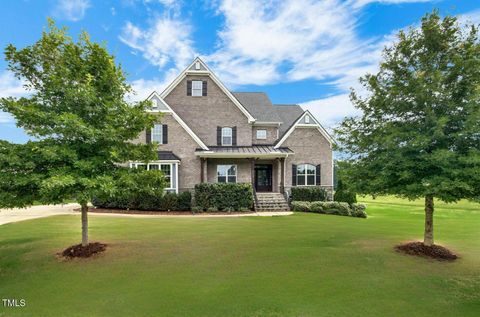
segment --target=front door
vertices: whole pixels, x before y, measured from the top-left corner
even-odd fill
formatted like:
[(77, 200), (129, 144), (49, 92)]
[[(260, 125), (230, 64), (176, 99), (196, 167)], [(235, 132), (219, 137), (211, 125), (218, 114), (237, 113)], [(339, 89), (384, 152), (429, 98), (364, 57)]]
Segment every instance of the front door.
[(271, 192), (272, 190), (272, 165), (270, 164), (261, 164), (255, 165), (254, 181), (255, 189), (258, 192)]

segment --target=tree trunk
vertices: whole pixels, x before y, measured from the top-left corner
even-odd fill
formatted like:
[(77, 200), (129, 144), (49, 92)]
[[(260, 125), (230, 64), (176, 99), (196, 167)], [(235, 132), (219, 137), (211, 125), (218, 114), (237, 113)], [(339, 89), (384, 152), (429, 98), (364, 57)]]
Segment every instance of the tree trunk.
[(425, 197), (425, 223), (424, 240), (424, 244), (427, 246), (431, 246), (434, 244), (433, 225), (434, 200), (432, 195), (428, 195), (426, 196)]
[(85, 204), (81, 204), (81, 210), (82, 230), (82, 246), (86, 247), (89, 243), (88, 238), (88, 206), (85, 202)]

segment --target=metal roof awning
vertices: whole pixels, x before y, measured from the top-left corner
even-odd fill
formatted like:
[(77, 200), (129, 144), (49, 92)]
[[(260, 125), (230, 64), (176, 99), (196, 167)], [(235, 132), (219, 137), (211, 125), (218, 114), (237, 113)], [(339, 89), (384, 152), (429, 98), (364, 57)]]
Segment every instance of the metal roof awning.
[(195, 154), (200, 157), (225, 158), (273, 158), (286, 157), (291, 154), (295, 154), (292, 150), (287, 147), (274, 148), (274, 145), (253, 145), (251, 146), (209, 146), (209, 150), (204, 150), (199, 148), (195, 150)]
[(173, 153), (174, 152), (168, 151), (159, 151), (157, 152), (158, 156), (158, 160), (163, 161), (161, 160), (176, 161), (180, 161), (180, 158)]

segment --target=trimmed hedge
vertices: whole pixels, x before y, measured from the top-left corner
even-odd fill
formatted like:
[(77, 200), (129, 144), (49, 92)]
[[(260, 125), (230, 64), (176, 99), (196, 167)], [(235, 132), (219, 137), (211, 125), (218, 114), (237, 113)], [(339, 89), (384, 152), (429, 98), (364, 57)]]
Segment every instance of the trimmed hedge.
[(327, 197), (327, 191), (324, 189), (320, 187), (292, 187), (291, 192), (291, 201), (305, 201), (309, 202), (320, 201), (326, 201)]
[(328, 214), (357, 217), (363, 218), (367, 218), (367, 215), (365, 211), (366, 206), (362, 204), (355, 204), (349, 205), (348, 203), (340, 202), (323, 202), (319, 201), (315, 202), (297, 201), (294, 201), (291, 203), (293, 211), (310, 212)]
[(202, 183), (196, 185), (194, 192), (195, 211), (206, 211), (210, 212), (223, 211), (228, 211), (226, 212), (251, 210), (253, 207), (253, 190), (251, 184), (247, 183)]
[(133, 199), (130, 197), (123, 197), (119, 195), (112, 197), (103, 199), (99, 198), (94, 198), (91, 203), (97, 208), (120, 209), (129, 209), (151, 211), (191, 211), (191, 204), (192, 196), (190, 192), (184, 192), (177, 194), (168, 192), (161, 195), (154, 195), (146, 194), (142, 195), (141, 199)]

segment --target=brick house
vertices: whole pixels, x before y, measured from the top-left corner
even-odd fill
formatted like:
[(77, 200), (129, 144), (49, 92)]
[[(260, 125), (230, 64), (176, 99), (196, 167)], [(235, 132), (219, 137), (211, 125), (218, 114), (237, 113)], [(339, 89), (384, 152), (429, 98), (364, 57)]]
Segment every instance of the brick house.
[(197, 184), (203, 182), (250, 182), (254, 189), (257, 203), (261, 205), (262, 199), (276, 200), (283, 203), (292, 186), (320, 186), (331, 192), (333, 188), (333, 174), (332, 139), (314, 116), (297, 105), (273, 105), (265, 93), (251, 92), (230, 92), (201, 59), (197, 58), (160, 94), (154, 92), (147, 98), (153, 102), (152, 113), (163, 113), (161, 118), (152, 129), (141, 133), (135, 142), (158, 142), (158, 160), (147, 163), (130, 162), (130, 167), (164, 170), (169, 183), (168, 190), (176, 192), (190, 190)]

